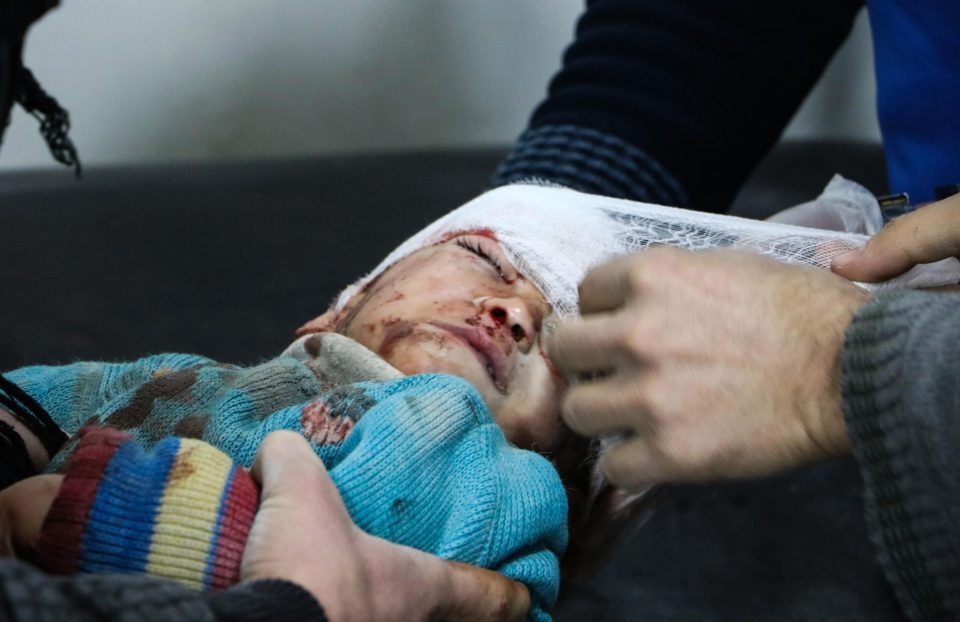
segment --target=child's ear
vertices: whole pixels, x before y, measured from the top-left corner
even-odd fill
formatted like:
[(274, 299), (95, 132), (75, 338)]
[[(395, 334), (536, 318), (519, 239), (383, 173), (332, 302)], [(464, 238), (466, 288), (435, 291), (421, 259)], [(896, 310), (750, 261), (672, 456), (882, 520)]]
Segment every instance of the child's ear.
[(332, 309), (330, 309), (321, 315), (308, 321), (298, 328), (295, 333), (298, 338), (308, 334), (323, 332), (334, 332), (340, 314)]

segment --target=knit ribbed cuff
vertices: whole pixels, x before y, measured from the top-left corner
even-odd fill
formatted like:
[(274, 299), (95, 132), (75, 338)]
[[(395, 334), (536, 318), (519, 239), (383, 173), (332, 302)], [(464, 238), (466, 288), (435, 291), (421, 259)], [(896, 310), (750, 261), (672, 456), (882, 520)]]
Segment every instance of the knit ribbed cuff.
[[(936, 374), (945, 367), (938, 360), (944, 351), (956, 358), (956, 336), (942, 330), (941, 318), (955, 319), (958, 297), (916, 292), (899, 291), (881, 294), (861, 308), (846, 334), (843, 367), (844, 409), (848, 432), (864, 479), (867, 524), (882, 566), (910, 620), (940, 620), (957, 605), (960, 583), (956, 545), (956, 527), (944, 499), (950, 495), (939, 483), (941, 477), (954, 478), (957, 473), (939, 473), (934, 440), (946, 431), (936, 429), (938, 417), (953, 417), (956, 412), (930, 412), (937, 409), (953, 410), (948, 400), (929, 410), (929, 404), (936, 404), (936, 387), (945, 381)], [(948, 392), (957, 380), (946, 378)], [(927, 419), (920, 413), (925, 410), (931, 414)]]
[(276, 579), (266, 579), (243, 584), (210, 597), (209, 603), (218, 622), (323, 622), (327, 619), (321, 605), (306, 589), (292, 582)]
[(588, 193), (672, 206), (683, 206), (687, 204), (686, 195), (677, 180), (654, 159), (642, 150), (612, 135), (593, 129), (572, 125), (546, 125), (526, 130), (496, 171), (491, 181), (492, 187), (527, 181), (547, 182)]
[(71, 574), (75, 572), (147, 574), (170, 579), (197, 590), (221, 590), (239, 581), (240, 560), (258, 503), (258, 492), (248, 473), (222, 452), (205, 443), (191, 439), (167, 438), (148, 452), (122, 432), (104, 428), (88, 428), (81, 431), (81, 441), (71, 458), (62, 486), (46, 518), (35, 552), (35, 563), (52, 573)]

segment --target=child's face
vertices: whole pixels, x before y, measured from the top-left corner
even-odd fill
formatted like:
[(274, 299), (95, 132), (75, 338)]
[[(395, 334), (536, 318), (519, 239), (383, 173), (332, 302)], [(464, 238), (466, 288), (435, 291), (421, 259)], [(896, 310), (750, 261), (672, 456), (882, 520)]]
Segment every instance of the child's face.
[(516, 271), (498, 242), (485, 234), (463, 234), (443, 243), (417, 251), (395, 264), (351, 300), (339, 314), (328, 313), (305, 324), (297, 334), (333, 329), (363, 344), (406, 374), (441, 372), (461, 376), (477, 388), (507, 436), (516, 445), (541, 451), (556, 451), (566, 438), (566, 430), (559, 420), (559, 397), (565, 381), (553, 371), (541, 342), (542, 324), (552, 309), (535, 286)]

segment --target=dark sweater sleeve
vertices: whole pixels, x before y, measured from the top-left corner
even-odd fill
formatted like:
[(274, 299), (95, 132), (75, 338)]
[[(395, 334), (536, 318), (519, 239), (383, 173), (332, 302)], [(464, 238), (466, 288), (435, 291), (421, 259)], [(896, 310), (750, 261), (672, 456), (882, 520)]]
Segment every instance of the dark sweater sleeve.
[(322, 608), (308, 592), (296, 584), (279, 580), (264, 580), (241, 584), (223, 592), (204, 595), (171, 582), (142, 576), (96, 575), (79, 575), (71, 577), (55, 577), (47, 575), (21, 562), (12, 560), (0, 560), (0, 619), (12, 622), (76, 622), (99, 621), (176, 622), (326, 622)]
[(908, 616), (914, 620), (960, 619), (960, 349), (960, 294), (901, 291), (881, 294), (862, 308), (847, 331), (843, 359), (844, 409), (848, 430), (863, 477), (867, 524), (881, 564)]
[(808, 2), (771, 2), (764, 0), (686, 0), (680, 3), (661, 0), (592, 0), (579, 21), (574, 42), (566, 52), (561, 70), (552, 80), (547, 97), (534, 112), (527, 129), (493, 177), (494, 186), (532, 177), (594, 193), (713, 211), (726, 210), (743, 181), (776, 140), (849, 31), (863, 0), (812, 0)]

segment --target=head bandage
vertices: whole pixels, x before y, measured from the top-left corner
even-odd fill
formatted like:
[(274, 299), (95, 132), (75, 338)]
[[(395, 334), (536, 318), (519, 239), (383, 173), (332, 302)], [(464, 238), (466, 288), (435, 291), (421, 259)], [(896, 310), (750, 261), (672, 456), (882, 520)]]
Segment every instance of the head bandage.
[[(739, 218), (597, 196), (558, 187), (535, 185), (510, 185), (487, 192), (427, 226), (400, 245), (371, 272), (340, 293), (334, 308), (340, 311), (354, 295), (393, 264), (416, 251), (448, 240), (459, 234), (481, 231), (496, 238), (518, 271), (537, 286), (560, 318), (578, 313), (578, 285), (590, 268), (614, 257), (653, 246), (668, 245), (694, 251), (725, 247), (754, 251), (786, 263), (810, 265), (829, 270), (831, 261), (838, 254), (864, 246), (869, 236)], [(872, 290), (899, 287), (926, 287), (960, 282), (960, 265), (955, 258), (916, 267), (900, 277), (878, 284), (862, 285)]]

